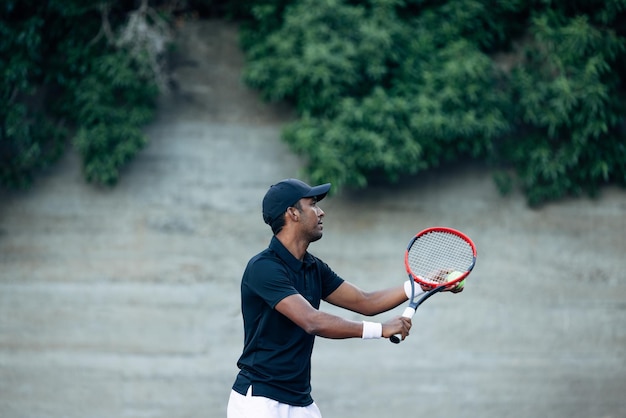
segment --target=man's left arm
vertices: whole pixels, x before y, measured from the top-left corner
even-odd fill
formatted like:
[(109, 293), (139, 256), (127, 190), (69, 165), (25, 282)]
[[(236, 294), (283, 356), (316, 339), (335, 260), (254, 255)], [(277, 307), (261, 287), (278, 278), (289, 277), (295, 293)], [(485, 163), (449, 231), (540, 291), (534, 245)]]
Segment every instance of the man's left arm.
[(367, 292), (348, 282), (344, 281), (338, 288), (325, 298), (327, 302), (332, 304), (364, 315), (371, 316), (388, 311), (407, 301), (408, 299), (403, 285), (371, 292)]

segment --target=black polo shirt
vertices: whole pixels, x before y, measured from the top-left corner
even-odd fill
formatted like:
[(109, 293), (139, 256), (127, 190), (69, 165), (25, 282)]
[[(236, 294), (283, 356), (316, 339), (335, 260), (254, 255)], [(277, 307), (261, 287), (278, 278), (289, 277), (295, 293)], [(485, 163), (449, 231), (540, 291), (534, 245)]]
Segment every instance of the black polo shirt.
[(319, 310), (320, 302), (337, 289), (343, 280), (337, 275), (321, 260), (307, 252), (302, 262), (295, 258), (282, 244), (277, 238), (273, 237), (268, 248), (251, 259), (244, 272), (241, 285), (241, 298), (244, 327), (244, 350), (237, 364), (240, 370), (232, 389), (244, 395), (252, 384), (252, 395), (262, 396), (295, 406), (306, 406), (312, 403), (310, 380), (311, 376), (311, 356), (315, 337), (309, 334), (286, 317), (274, 309), (278, 302), (288, 296), (299, 293), (315, 308)]

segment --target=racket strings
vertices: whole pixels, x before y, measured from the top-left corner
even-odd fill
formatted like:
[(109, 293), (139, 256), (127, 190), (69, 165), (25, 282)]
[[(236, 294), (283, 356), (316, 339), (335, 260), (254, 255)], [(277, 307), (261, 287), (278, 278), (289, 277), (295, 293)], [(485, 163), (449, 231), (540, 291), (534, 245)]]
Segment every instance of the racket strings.
[(472, 246), (462, 238), (452, 233), (440, 231), (433, 231), (420, 236), (413, 242), (407, 253), (407, 264), (413, 274), (423, 281), (428, 283), (437, 285), (446, 282), (448, 273), (455, 271), (466, 272), (473, 266), (474, 260), (474, 252)]

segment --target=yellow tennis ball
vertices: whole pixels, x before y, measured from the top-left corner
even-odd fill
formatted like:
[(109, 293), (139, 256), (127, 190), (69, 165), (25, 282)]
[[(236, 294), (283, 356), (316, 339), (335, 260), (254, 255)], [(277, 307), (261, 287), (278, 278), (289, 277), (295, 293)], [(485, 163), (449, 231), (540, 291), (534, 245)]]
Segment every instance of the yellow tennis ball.
[[(446, 277), (446, 281), (452, 281), (464, 274), (463, 272), (457, 271), (451, 271)], [(465, 279), (463, 279), (463, 280), (456, 284), (455, 289), (461, 289), (463, 288), (465, 283)]]

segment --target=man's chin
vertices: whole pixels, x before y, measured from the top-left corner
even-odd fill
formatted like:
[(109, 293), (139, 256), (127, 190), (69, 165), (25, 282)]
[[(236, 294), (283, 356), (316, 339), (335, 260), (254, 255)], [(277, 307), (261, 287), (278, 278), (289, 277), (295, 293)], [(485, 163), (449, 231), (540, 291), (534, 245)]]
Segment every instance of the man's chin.
[(319, 240), (321, 239), (323, 234), (322, 231), (320, 231), (316, 234), (311, 236), (310, 242), (314, 242)]

